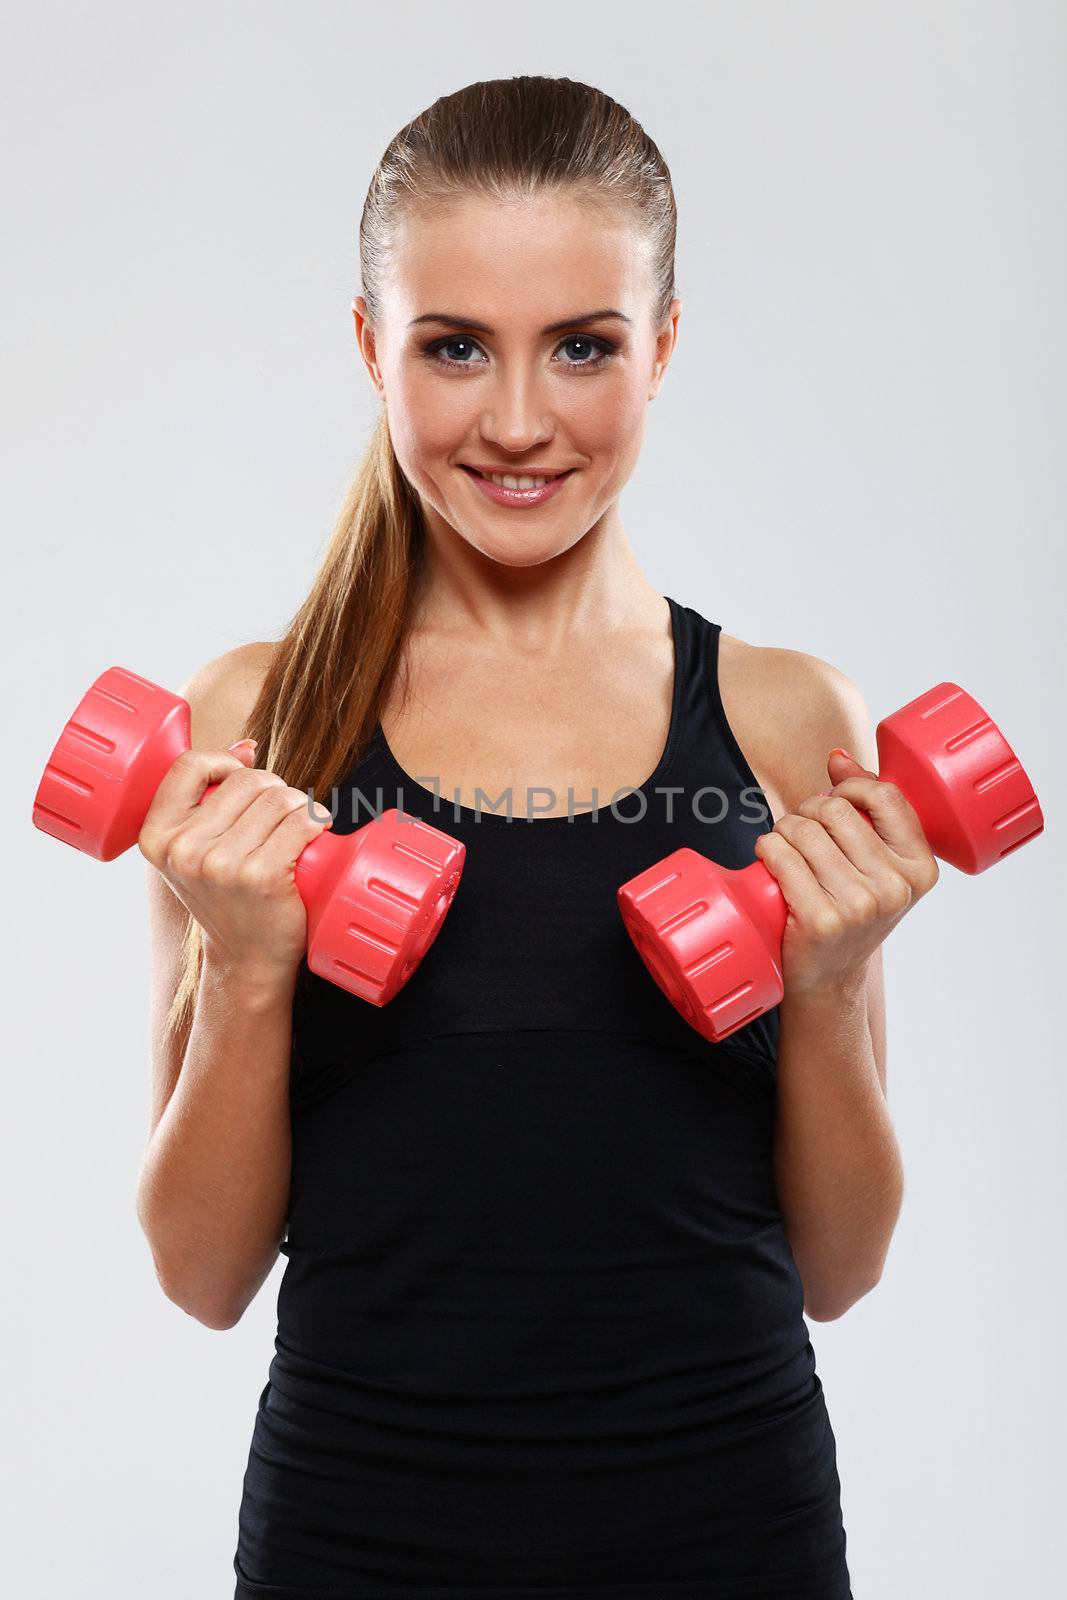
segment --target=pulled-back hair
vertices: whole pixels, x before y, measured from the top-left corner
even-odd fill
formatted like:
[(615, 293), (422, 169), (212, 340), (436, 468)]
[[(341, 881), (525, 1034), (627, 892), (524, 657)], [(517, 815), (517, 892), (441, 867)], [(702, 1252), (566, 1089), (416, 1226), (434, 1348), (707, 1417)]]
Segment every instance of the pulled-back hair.
[[(653, 283), (652, 316), (657, 327), (665, 325), (674, 293), (676, 210), (669, 170), (657, 147), (625, 108), (597, 88), (565, 78), (526, 75), (474, 83), (437, 100), (394, 135), (372, 175), (358, 232), (361, 278), (369, 325), (378, 326), (397, 223), (406, 210), (472, 194), (505, 200), (564, 192), (605, 213), (628, 216), (645, 240)], [(375, 729), (401, 657), (423, 555), (424, 531), (420, 502), (396, 459), (383, 403), (369, 443), (345, 497), (313, 585), (275, 648), (262, 688), (242, 733), (258, 741), (257, 762), (292, 786), (329, 794), (358, 760)], [(191, 920), (186, 936), (181, 975), (168, 1018), (171, 1029), (186, 1029), (191, 1022), (199, 980), (202, 947), (199, 924)]]

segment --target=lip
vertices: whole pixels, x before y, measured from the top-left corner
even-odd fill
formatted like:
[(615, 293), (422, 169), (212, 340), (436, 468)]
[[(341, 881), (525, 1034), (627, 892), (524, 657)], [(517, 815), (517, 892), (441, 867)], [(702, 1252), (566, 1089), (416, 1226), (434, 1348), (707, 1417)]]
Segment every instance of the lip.
[(540, 466), (526, 466), (502, 465), (462, 462), (461, 466), (486, 475), (540, 476), (551, 477), (562, 475), (573, 469), (559, 469)]
[[(478, 474), (483, 470), (464, 463), (460, 467), (472, 482), (485, 496), (496, 504), (515, 508), (541, 506), (559, 493), (575, 469), (567, 469), (553, 477), (540, 488), (523, 490), (505, 488)], [(519, 476), (525, 475), (536, 476), (544, 475), (523, 467), (519, 472), (508, 468), (510, 475)], [(491, 468), (487, 470), (502, 472), (497, 468)]]

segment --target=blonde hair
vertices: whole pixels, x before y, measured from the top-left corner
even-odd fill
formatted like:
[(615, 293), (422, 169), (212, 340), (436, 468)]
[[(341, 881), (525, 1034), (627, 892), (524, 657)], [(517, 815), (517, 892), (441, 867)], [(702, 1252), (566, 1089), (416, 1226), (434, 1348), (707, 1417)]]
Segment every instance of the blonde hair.
[[(630, 214), (646, 241), (654, 291), (652, 315), (657, 326), (665, 325), (674, 293), (676, 210), (670, 173), (657, 147), (626, 109), (600, 90), (566, 78), (519, 76), (474, 83), (435, 101), (393, 137), (374, 171), (364, 203), (359, 238), (362, 291), (371, 328), (379, 323), (394, 231), (403, 210), (475, 193), (502, 200), (563, 191), (590, 206)], [(420, 504), (394, 453), (384, 404), (368, 448), (345, 498), (312, 588), (273, 652), (272, 662), (243, 733), (258, 740), (257, 764), (277, 773), (288, 783), (325, 797), (351, 770), (375, 729), (400, 660), (417, 587), (425, 537)], [(181, 973), (166, 1025), (175, 1032), (191, 1026), (202, 964), (201, 927), (190, 920), (183, 947)]]

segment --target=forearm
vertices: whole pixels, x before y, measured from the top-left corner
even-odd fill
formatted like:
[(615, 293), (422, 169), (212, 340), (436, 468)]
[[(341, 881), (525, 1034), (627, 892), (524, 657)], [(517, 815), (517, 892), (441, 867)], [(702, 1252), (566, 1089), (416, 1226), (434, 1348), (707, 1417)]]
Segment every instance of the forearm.
[(843, 988), (812, 989), (781, 1001), (774, 1156), (777, 1186), (787, 1232), (805, 1291), (805, 1309), (818, 1320), (839, 1316), (878, 1282), (904, 1195), (902, 1161), (878, 1073), (868, 1025), (864, 982), (859, 980)]
[(137, 1212), (150, 1246), (160, 1282), (169, 1297), (208, 1326), (229, 1327), (241, 1314), (276, 1260), (288, 1210), (291, 1162), (289, 1087), (293, 983), (254, 979), (206, 959), (204, 963), (192, 1028), (178, 1081), (148, 1145), (138, 1187)]

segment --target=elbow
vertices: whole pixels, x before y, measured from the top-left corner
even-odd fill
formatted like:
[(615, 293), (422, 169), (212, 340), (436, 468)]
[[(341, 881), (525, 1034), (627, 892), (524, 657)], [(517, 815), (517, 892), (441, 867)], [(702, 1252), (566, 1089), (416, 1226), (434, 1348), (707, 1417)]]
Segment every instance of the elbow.
[(220, 1315), (207, 1311), (192, 1310), (186, 1307), (181, 1307), (191, 1316), (203, 1326), (214, 1331), (229, 1331), (241, 1320), (242, 1311)]
[(825, 1323), (837, 1320), (849, 1309), (848, 1305), (837, 1307), (824, 1306), (820, 1304), (814, 1307), (805, 1302), (804, 1311), (805, 1316), (811, 1321)]
[(168, 1300), (205, 1327), (217, 1331), (226, 1331), (234, 1327), (243, 1315), (245, 1305), (237, 1306), (231, 1301), (222, 1302), (217, 1298), (209, 1298), (201, 1292), (193, 1292), (183, 1278), (169, 1269), (154, 1240), (143, 1191), (138, 1195), (137, 1212), (138, 1220), (149, 1247), (157, 1283)]
[(881, 1272), (858, 1291), (844, 1297), (822, 1299), (805, 1296), (804, 1313), (810, 1320), (825, 1323), (838, 1320), (860, 1300), (870, 1293), (877, 1285), (881, 1277)]
[(168, 1282), (156, 1265), (157, 1280), (166, 1298), (203, 1326), (214, 1331), (226, 1331), (236, 1326), (243, 1314), (243, 1309), (201, 1302)]

